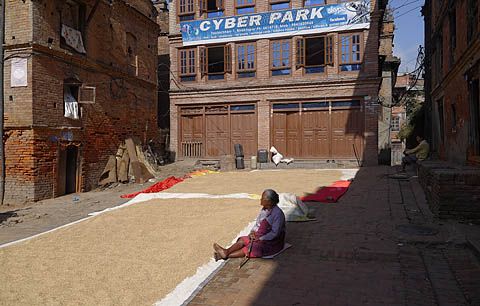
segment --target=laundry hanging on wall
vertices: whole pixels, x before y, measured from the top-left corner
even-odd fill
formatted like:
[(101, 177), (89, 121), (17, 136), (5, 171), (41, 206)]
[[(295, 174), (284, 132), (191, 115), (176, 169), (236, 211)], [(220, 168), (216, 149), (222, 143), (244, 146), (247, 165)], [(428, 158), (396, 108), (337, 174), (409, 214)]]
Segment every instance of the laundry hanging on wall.
[(84, 46), (81, 32), (70, 27), (64, 24), (62, 24), (62, 33), (61, 31), (62, 36), (65, 40), (66, 44), (73, 48), (77, 51), (81, 53), (86, 53)]
[(64, 116), (68, 118), (75, 119), (79, 119), (78, 103), (74, 96), (73, 96), (69, 87), (65, 87), (64, 90)]

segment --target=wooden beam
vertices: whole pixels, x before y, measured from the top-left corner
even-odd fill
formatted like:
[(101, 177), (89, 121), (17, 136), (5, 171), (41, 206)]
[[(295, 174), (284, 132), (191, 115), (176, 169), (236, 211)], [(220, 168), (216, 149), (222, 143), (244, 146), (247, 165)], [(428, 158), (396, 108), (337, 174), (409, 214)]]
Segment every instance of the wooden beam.
[(97, 8), (99, 3), (102, 0), (96, 0), (96, 1), (87, 18), (86, 25), (88, 28), (88, 25), (92, 18)]

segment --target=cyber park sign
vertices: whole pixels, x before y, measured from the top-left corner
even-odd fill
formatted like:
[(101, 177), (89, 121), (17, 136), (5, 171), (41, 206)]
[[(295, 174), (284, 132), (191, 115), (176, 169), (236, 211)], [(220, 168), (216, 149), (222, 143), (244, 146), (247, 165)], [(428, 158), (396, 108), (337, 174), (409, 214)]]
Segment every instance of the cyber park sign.
[(368, 29), (370, 22), (370, 1), (363, 0), (344, 3), (309, 7), (254, 14), (190, 21), (181, 23), (181, 29), (183, 45), (187, 46), (259, 39), (328, 32), (361, 29)]

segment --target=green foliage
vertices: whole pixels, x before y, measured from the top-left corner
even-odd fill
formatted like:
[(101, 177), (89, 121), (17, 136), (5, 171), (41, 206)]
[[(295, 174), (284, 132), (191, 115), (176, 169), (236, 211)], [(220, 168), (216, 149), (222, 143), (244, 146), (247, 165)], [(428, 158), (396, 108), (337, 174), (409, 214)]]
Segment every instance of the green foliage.
[(404, 105), (406, 110), (407, 119), (402, 126), (400, 130), (399, 135), (402, 141), (407, 140), (407, 144), (411, 141), (415, 142), (415, 135), (423, 135), (424, 127), (424, 107), (422, 99), (418, 99), (414, 96), (412, 97), (406, 97)]

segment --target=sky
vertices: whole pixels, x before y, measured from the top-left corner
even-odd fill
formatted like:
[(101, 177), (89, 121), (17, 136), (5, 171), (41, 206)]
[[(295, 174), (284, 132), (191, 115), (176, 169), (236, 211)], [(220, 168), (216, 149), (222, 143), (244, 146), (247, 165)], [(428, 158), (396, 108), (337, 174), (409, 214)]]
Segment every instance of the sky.
[(395, 25), (393, 54), (401, 59), (401, 65), (399, 69), (399, 73), (410, 72), (415, 69), (416, 60), (419, 45), (424, 45), (424, 22), (423, 17), (421, 14), (421, 7), (424, 3), (424, 0), (389, 0), (389, 5), (394, 11), (394, 21)]

